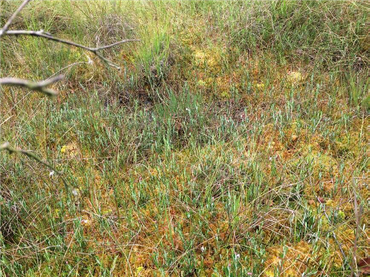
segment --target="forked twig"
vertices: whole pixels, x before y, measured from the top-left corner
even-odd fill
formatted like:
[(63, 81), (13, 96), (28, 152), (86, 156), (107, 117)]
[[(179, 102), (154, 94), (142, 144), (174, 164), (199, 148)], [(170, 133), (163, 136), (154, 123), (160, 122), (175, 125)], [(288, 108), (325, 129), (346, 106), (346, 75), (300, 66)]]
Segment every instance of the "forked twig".
[(27, 88), (36, 91), (40, 92), (48, 96), (56, 96), (57, 92), (52, 89), (46, 88), (49, 86), (63, 79), (64, 77), (63, 75), (59, 75), (39, 82), (33, 82), (28, 80), (16, 78), (7, 77), (5, 78), (0, 78), (0, 87), (1, 85), (14, 86), (18, 86)]
[(136, 39), (127, 39), (123, 40), (107, 45), (99, 47), (89, 47), (75, 42), (54, 37), (49, 33), (42, 30), (37, 31), (31, 30), (8, 30), (11, 24), (15, 18), (21, 11), (31, 0), (25, 0), (12, 15), (8, 20), (0, 31), (0, 37), (5, 35), (26, 36), (33, 36), (42, 38), (64, 44), (69, 45), (83, 49), (89, 51), (93, 53), (103, 61), (109, 65), (116, 68), (116, 69), (120, 69), (120, 67), (104, 57), (98, 53), (98, 51), (111, 48), (118, 45), (129, 42), (138, 41), (140, 40)]

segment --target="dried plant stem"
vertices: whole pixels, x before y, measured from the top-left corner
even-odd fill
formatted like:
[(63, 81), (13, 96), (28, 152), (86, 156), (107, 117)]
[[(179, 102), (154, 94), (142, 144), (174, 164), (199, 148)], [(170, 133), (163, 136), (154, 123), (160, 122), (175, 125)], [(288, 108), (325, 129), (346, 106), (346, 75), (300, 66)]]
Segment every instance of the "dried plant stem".
[(35, 155), (30, 151), (25, 150), (17, 148), (17, 149), (10, 146), (9, 142), (6, 142), (0, 145), (0, 151), (4, 150), (8, 151), (11, 154), (15, 153), (19, 153), (24, 155), (30, 158), (35, 160), (41, 164), (47, 167), (55, 172), (60, 174), (60, 172), (54, 168), (54, 167), (43, 161)]
[(52, 89), (46, 88), (49, 86), (63, 79), (65, 77), (62, 75), (57, 75), (57, 76), (38, 82), (34, 82), (27, 80), (16, 78), (7, 77), (5, 78), (0, 78), (0, 86), (4, 85), (11, 86), (17, 86), (27, 88), (36, 91), (40, 92), (48, 96), (56, 96), (57, 92)]
[(0, 31), (0, 37), (6, 34), (9, 27), (15, 18), (21, 11), (31, 0), (25, 0), (12, 15), (8, 20)]
[[(15, 18), (31, 0), (25, 0), (12, 15), (8, 20), (0, 31), (0, 37), (7, 35), (8, 36), (31, 36), (38, 37), (53, 41), (82, 49), (90, 52), (94, 54), (104, 62), (108, 65), (117, 68), (115, 69), (120, 69), (120, 67), (101, 55), (99, 51), (111, 48), (125, 43), (139, 40), (135, 39), (127, 39), (115, 42), (111, 44), (98, 47), (90, 47), (71, 41), (59, 38), (54, 37), (49, 33), (42, 30), (37, 31), (31, 30), (9, 30), (9, 27), (12, 23)], [(52, 84), (62, 79), (62, 75), (42, 81), (38, 82), (32, 82), (27, 80), (16, 78), (7, 77), (0, 79), (0, 85), (17, 86), (24, 87), (41, 92), (49, 96), (54, 96), (57, 94), (54, 90), (46, 88), (47, 86)]]
[(120, 67), (104, 57), (100, 54), (98, 53), (99, 51), (107, 49), (129, 42), (140, 41), (137, 39), (127, 39), (123, 40), (107, 45), (106, 45), (99, 47), (89, 47), (72, 41), (66, 40), (52, 36), (51, 34), (46, 32), (42, 30), (36, 31), (19, 30), (15, 30), (13, 31), (7, 31), (5, 35), (23, 36), (31, 36), (38, 37), (64, 44), (72, 46), (83, 49), (95, 54), (98, 57), (106, 63), (111, 66), (117, 68), (115, 69), (120, 69)]

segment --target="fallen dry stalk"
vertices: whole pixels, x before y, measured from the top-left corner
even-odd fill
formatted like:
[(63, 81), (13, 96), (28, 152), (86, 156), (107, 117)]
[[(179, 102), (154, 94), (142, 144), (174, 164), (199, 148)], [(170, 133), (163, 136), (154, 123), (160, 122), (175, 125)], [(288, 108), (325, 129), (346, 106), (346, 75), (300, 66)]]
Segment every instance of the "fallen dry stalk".
[(0, 78), (0, 86), (2, 85), (13, 86), (17, 86), (27, 88), (36, 91), (40, 92), (48, 96), (56, 96), (57, 92), (52, 89), (48, 88), (47, 87), (63, 79), (64, 77), (63, 75), (59, 75), (39, 82), (33, 82), (28, 80), (16, 78), (8, 77), (4, 78)]
[(11, 154), (15, 153), (19, 153), (24, 155), (30, 158), (35, 160), (41, 164), (45, 166), (58, 173), (60, 173), (59, 171), (54, 168), (54, 167), (43, 161), (32, 153), (33, 152), (21, 149), (12, 148), (9, 143), (10, 142), (6, 142), (0, 145), (0, 151), (5, 150), (3, 151), (7, 151)]
[(43, 30), (35, 31), (19, 30), (16, 30), (12, 31), (6, 31), (5, 35), (24, 36), (31, 36), (38, 37), (64, 44), (72, 46), (86, 50), (94, 54), (98, 57), (103, 61), (109, 65), (116, 68), (116, 69), (120, 69), (120, 67), (104, 57), (99, 53), (98, 52), (102, 50), (111, 48), (118, 45), (123, 44), (128, 42), (139, 41), (138, 39), (127, 39), (113, 43), (113, 44), (106, 45), (99, 47), (89, 47), (75, 42), (54, 37), (49, 33), (48, 33)]
[[(31, 0), (25, 0), (12, 15), (8, 20), (0, 31), (0, 37), (7, 35), (8, 36), (31, 36), (43, 38), (52, 41), (83, 49), (90, 52), (94, 54), (104, 62), (108, 65), (116, 68), (117, 69), (121, 68), (100, 54), (99, 51), (111, 48), (128, 42), (139, 41), (138, 39), (125, 39), (111, 44), (98, 47), (90, 47), (71, 41), (55, 37), (51, 34), (42, 30), (37, 31), (31, 30), (9, 30), (9, 27), (12, 23), (15, 18), (22, 10)], [(0, 85), (4, 85), (17, 86), (25, 87), (34, 90), (39, 91), (49, 96), (53, 96), (56, 95), (56, 92), (50, 89), (48, 89), (45, 87), (62, 79), (59, 75), (57, 77), (41, 81), (37, 83), (26, 80), (15, 78), (8, 77), (0, 79)]]

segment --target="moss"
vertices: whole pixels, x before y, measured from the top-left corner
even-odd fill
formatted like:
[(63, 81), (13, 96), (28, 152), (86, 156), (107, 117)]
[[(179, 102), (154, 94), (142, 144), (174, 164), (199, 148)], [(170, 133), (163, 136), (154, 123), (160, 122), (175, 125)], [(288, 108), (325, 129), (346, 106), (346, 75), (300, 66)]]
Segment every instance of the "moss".
[(313, 151), (309, 153), (305, 157), (308, 162), (309, 162), (313, 164), (315, 170), (319, 171), (328, 172), (328, 173), (333, 171), (333, 169), (337, 167), (338, 163), (335, 158), (329, 155), (321, 153), (322, 152), (317, 151)]

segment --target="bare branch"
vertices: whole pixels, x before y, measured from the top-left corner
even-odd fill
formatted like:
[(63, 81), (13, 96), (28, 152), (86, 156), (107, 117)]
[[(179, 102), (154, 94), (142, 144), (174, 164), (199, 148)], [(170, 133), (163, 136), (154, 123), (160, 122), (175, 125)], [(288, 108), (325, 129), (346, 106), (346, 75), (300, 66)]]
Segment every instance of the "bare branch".
[(31, 0), (25, 0), (18, 8), (14, 13), (9, 19), (0, 31), (0, 37), (5, 35), (26, 36), (32, 36), (44, 38), (49, 40), (68, 45), (80, 48), (91, 52), (95, 54), (99, 58), (103, 61), (110, 66), (117, 68), (115, 69), (120, 69), (120, 67), (104, 57), (98, 53), (98, 51), (110, 48), (125, 43), (135, 41), (140, 41), (137, 39), (127, 39), (120, 41), (107, 45), (99, 47), (90, 47), (77, 43), (71, 41), (58, 38), (54, 37), (49, 33), (42, 30), (37, 31), (29, 30), (31, 31), (25, 30), (8, 30), (11, 24), (14, 19), (20, 12)]
[(0, 31), (0, 37), (4, 35), (6, 35), (5, 34), (9, 28), (9, 27), (15, 18), (21, 11), (31, 0), (25, 0), (18, 8), (8, 20)]
[(39, 82), (34, 82), (27, 80), (16, 78), (9, 78), (11, 77), (4, 78), (0, 78), (0, 87), (1, 85), (14, 86), (18, 86), (27, 88), (36, 91), (38, 91), (49, 96), (56, 96), (57, 92), (51, 89), (47, 88), (47, 86), (49, 86), (63, 79), (64, 77), (63, 75), (59, 75), (52, 78), (47, 79)]
[(61, 173), (54, 168), (54, 167), (43, 161), (32, 153), (32, 152), (26, 150), (20, 149), (16, 149), (11, 147), (9, 143), (10, 142), (6, 142), (0, 145), (0, 151), (5, 150), (9, 152), (11, 154), (15, 153), (19, 153), (25, 155), (30, 158), (35, 160), (41, 164), (47, 167), (60, 174)]
[(135, 41), (140, 41), (137, 39), (127, 39), (120, 41), (116, 42), (112, 44), (99, 47), (90, 47), (70, 41), (54, 37), (49, 33), (48, 33), (43, 30), (36, 31), (18, 30), (11, 30), (6, 32), (6, 35), (14, 35), (18, 36), (23, 35), (33, 36), (45, 38), (50, 40), (69, 45), (84, 49), (94, 53), (100, 50), (106, 49), (125, 43)]
[(55, 37), (48, 33), (43, 30), (36, 31), (18, 30), (12, 30), (6, 32), (6, 35), (25, 36), (31, 36), (43, 38), (60, 43), (80, 48), (89, 51), (93, 53), (102, 60), (109, 65), (114, 67), (118, 69), (120, 69), (120, 67), (116, 65), (98, 53), (98, 51), (108, 49), (118, 45), (123, 44), (129, 42), (140, 41), (137, 39), (127, 39), (120, 41), (107, 45), (99, 47), (90, 47), (74, 42)]

